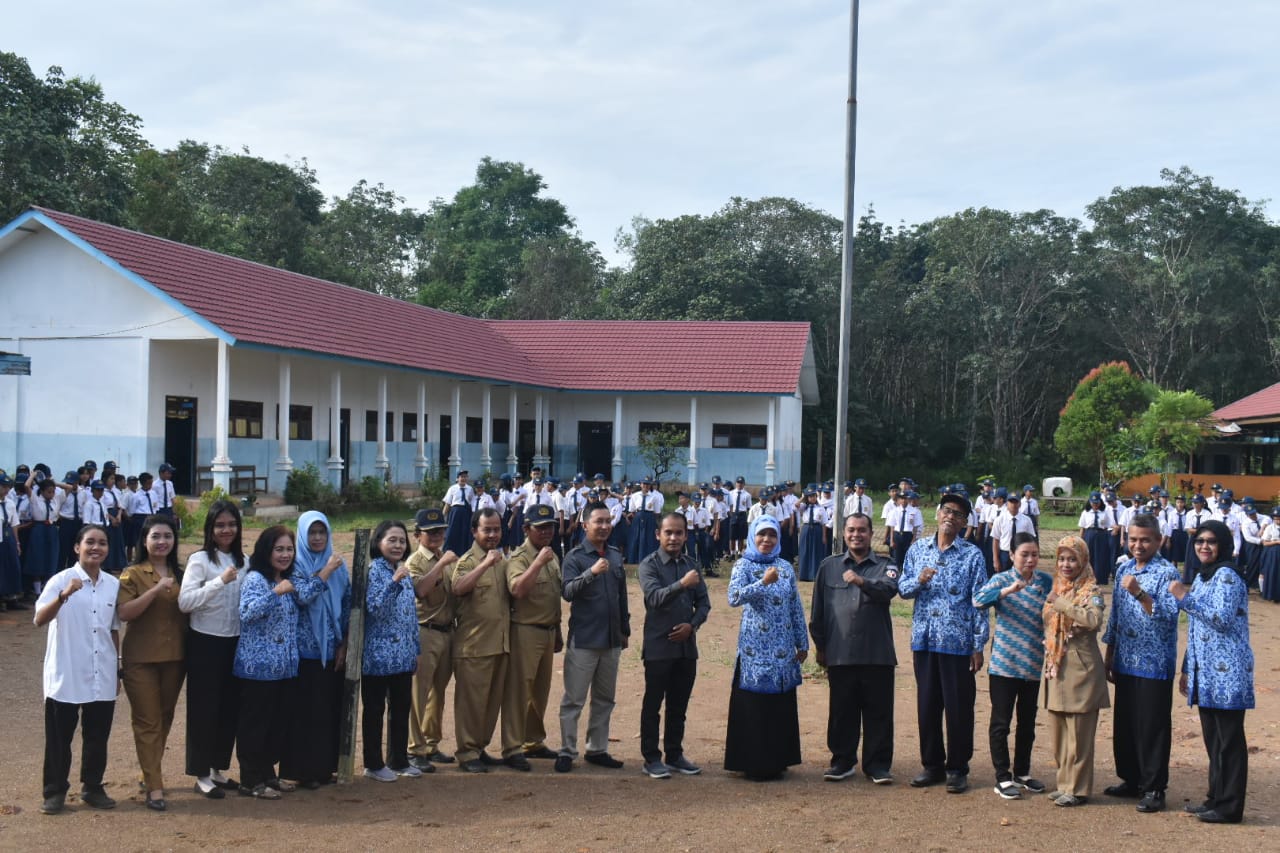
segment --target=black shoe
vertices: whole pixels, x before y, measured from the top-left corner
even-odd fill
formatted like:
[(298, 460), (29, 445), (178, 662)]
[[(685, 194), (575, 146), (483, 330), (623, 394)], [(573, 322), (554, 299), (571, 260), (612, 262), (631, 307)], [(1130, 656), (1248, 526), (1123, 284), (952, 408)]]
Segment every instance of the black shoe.
[(841, 781), (850, 777), (856, 772), (856, 765), (850, 762), (842, 760), (835, 760), (828, 769), (824, 772), (823, 777), (824, 781)]
[(442, 764), (451, 764), (455, 762), (455, 757), (437, 750), (427, 757), (430, 762)]
[(489, 772), (489, 767), (479, 759), (472, 759), (472, 760), (461, 762), (458, 767), (463, 771), (470, 773), (485, 773)]
[(94, 809), (105, 810), (113, 809), (116, 805), (116, 801), (107, 795), (101, 788), (91, 790), (83, 791), (80, 796), (82, 802)]
[(1198, 815), (1204, 812), (1211, 811), (1211, 807), (1206, 804), (1195, 804), (1189, 803), (1184, 806), (1183, 811), (1189, 814)]
[(886, 771), (870, 771), (865, 774), (869, 780), (875, 784), (880, 785), (885, 785), (892, 784), (893, 778), (890, 772)]
[(571, 771), (573, 767), (573, 760), (568, 754), (559, 754), (555, 761), (554, 770), (558, 773), (567, 773)]
[(299, 781), (299, 787), (306, 790), (318, 790), (322, 784), (320, 781), (313, 779)]
[(918, 788), (928, 787), (942, 783), (946, 780), (946, 774), (939, 772), (926, 770), (910, 780), (910, 786)]
[(956, 794), (963, 793), (968, 790), (969, 786), (967, 774), (957, 773), (947, 774), (946, 781), (946, 792)]
[(411, 755), (409, 758), (409, 764), (423, 773), (431, 773), (435, 772), (435, 768), (431, 761), (429, 756)]
[(223, 788), (219, 787), (215, 784), (210, 790), (206, 791), (202, 789), (198, 781), (194, 784), (194, 791), (200, 795), (210, 799), (221, 799), (225, 798), (225, 792)]
[(601, 752), (599, 753), (588, 753), (584, 755), (584, 760), (588, 763), (610, 769), (618, 769), (624, 767), (624, 762), (614, 758), (607, 752)]
[(1103, 793), (1108, 796), (1120, 798), (1137, 799), (1141, 798), (1144, 793), (1141, 788), (1128, 782), (1122, 782), (1122, 783), (1110, 786), (1105, 789)]
[(524, 754), (517, 753), (505, 758), (502, 763), (512, 769), (523, 772), (529, 772), (532, 768)]
[(151, 798), (149, 796), (145, 801), (146, 808), (156, 811), (166, 811), (167, 805), (164, 798)]
[(532, 750), (526, 750), (523, 755), (528, 759), (545, 759), (554, 760), (558, 758), (558, 754), (544, 745)]
[(499, 759), (492, 756), (481, 750), (478, 760), (487, 767), (492, 767), (501, 766), (503, 762)]
[(1162, 791), (1150, 791), (1145, 793), (1137, 805), (1136, 810), (1142, 813), (1155, 813), (1165, 810), (1166, 805), (1165, 800), (1165, 793)]
[(1240, 823), (1242, 818), (1236, 817), (1229, 817), (1222, 814), (1214, 809), (1207, 809), (1196, 814), (1196, 817), (1201, 821), (1207, 823)]
[(40, 808), (41, 813), (49, 815), (59, 814), (64, 808), (65, 804), (65, 794), (57, 794), (45, 798)]
[(241, 787), (237, 780), (226, 778), (225, 780), (220, 782), (214, 779), (214, 784), (218, 787), (227, 790), (237, 790)]

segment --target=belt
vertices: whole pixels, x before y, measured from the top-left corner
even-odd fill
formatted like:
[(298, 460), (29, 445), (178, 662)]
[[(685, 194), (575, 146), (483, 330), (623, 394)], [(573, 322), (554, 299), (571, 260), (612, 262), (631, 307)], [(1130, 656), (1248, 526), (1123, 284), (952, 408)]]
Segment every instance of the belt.
[(553, 630), (559, 627), (559, 623), (542, 624), (530, 623), (513, 623), (524, 627), (537, 628), (547, 630)]
[(453, 626), (451, 625), (444, 626), (428, 622), (420, 623), (423, 627), (443, 633), (448, 633), (452, 631)]

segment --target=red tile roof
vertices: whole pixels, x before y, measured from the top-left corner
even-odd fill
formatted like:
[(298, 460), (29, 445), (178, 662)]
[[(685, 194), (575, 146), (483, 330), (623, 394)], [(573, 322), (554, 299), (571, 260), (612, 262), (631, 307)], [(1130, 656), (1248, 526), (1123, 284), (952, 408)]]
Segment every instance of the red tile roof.
[(1280, 420), (1280, 382), (1270, 386), (1229, 404), (1213, 412), (1212, 417), (1226, 421), (1246, 421), (1262, 419)]
[[(537, 387), (593, 391), (740, 393), (793, 394), (799, 389), (810, 325), (800, 322), (588, 321), (489, 321), (446, 312), (44, 208), (34, 210), (160, 290), (239, 342), (329, 355), (463, 377)], [(750, 342), (752, 359), (720, 358), (709, 343)]]

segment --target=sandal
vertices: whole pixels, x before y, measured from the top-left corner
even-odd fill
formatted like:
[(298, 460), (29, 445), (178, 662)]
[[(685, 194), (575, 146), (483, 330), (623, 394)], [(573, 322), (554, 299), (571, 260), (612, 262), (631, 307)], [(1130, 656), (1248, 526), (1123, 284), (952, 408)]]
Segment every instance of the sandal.
[(261, 783), (252, 788), (242, 785), (239, 786), (238, 791), (241, 796), (247, 796), (269, 800), (277, 800), (281, 799), (281, 794), (277, 791), (271, 788), (265, 783)]
[(277, 777), (267, 781), (265, 784), (270, 788), (276, 791), (287, 793), (296, 791), (297, 785), (293, 783)]

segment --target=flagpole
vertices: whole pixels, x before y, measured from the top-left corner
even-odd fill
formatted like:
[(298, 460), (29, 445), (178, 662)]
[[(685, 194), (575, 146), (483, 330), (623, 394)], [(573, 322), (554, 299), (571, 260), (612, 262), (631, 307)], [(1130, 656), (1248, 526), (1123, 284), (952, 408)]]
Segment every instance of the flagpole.
[(859, 6), (858, 0), (851, 0), (849, 74), (846, 119), (844, 224), (840, 308), (840, 317), (834, 473), (834, 514), (832, 544), (833, 554), (844, 550), (843, 529), (843, 483), (848, 477), (847, 464), (849, 374), (851, 309), (854, 259), (853, 250), (855, 220), (854, 197), (856, 138), (856, 92)]

